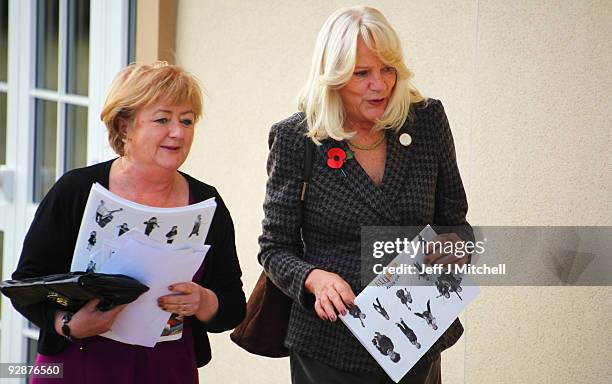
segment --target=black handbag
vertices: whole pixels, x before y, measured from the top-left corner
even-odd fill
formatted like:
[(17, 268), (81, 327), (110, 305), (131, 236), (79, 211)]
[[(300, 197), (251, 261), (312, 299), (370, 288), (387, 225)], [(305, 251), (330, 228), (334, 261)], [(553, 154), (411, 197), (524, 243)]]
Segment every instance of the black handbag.
[(97, 308), (101, 310), (108, 310), (118, 305), (130, 303), (138, 298), (143, 293), (150, 289), (133, 278), (124, 275), (81, 272), (71, 272), (18, 280), (8, 280), (0, 282), (0, 291), (18, 305), (25, 306), (46, 302), (53, 303), (63, 310), (75, 312), (92, 299), (97, 298), (101, 300)]
[[(276, 358), (289, 356), (289, 351), (284, 345), (292, 302), (292, 299), (285, 295), (271, 280), (263, 270), (247, 302), (246, 314), (245, 318), (230, 335), (231, 340), (242, 348), (251, 353), (262, 356)], [(305, 136), (303, 180), (300, 191), (300, 206), (303, 212), (303, 204), (310, 179), (314, 149), (314, 144), (310, 138)]]

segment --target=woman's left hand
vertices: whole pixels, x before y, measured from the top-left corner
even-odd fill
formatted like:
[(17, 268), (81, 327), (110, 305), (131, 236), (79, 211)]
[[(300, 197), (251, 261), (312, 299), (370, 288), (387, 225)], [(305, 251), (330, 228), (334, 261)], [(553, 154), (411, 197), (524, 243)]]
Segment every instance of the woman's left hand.
[(195, 316), (202, 321), (210, 320), (218, 310), (218, 301), (216, 295), (211, 291), (193, 282), (182, 282), (173, 284), (168, 289), (175, 293), (158, 298), (158, 304), (161, 309), (165, 311), (175, 313), (182, 316)]
[(469, 255), (465, 250), (464, 241), (455, 233), (447, 233), (438, 235), (426, 244), (425, 250), (426, 256), (423, 262), (431, 265), (436, 264), (455, 264), (462, 265), (467, 263)]

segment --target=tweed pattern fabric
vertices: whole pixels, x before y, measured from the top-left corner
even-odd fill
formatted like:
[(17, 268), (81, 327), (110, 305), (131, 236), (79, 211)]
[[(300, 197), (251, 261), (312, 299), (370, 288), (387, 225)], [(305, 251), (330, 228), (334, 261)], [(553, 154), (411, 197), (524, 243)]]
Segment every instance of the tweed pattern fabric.
[[(285, 343), (289, 349), (324, 362), (341, 370), (357, 372), (377, 372), (381, 368), (340, 320), (334, 323), (319, 320), (313, 308), (314, 297), (305, 291), (304, 282), (311, 269), (318, 268), (336, 273), (346, 280), (357, 295), (366, 286), (361, 282), (360, 255), (361, 226), (423, 226), (427, 224), (462, 226), (467, 234), (472, 230), (466, 220), (467, 201), (456, 161), (453, 139), (444, 109), (440, 101), (430, 98), (426, 103), (413, 106), (409, 118), (399, 132), (386, 129), (387, 155), (383, 179), (380, 185), (375, 185), (356, 160), (346, 160), (341, 169), (333, 169), (327, 166), (327, 153), (330, 148), (337, 147), (348, 150), (347, 142), (327, 139), (315, 148), (311, 180), (302, 211), (299, 199), (300, 184), (303, 178), (304, 135), (307, 130), (304, 114), (298, 113), (272, 126), (269, 138), (270, 151), (267, 165), (268, 177), (264, 207), (263, 232), (259, 239), (260, 251), (258, 257), (270, 279), (286, 294), (294, 300)], [(422, 359), (434, 361), (441, 351), (453, 345), (464, 331), (457, 319)], [(399, 135), (405, 132), (412, 136), (412, 144), (406, 147), (399, 143)]]

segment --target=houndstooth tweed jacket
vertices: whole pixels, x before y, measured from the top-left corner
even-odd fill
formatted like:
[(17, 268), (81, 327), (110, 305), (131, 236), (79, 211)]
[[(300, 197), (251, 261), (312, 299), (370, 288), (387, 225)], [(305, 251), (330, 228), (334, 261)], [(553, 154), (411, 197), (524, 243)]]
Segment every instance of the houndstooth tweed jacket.
[[(285, 345), (291, 350), (324, 362), (341, 370), (356, 372), (375, 372), (381, 368), (342, 322), (331, 323), (319, 319), (313, 309), (314, 297), (305, 290), (304, 282), (311, 269), (318, 268), (337, 273), (349, 283), (356, 295), (364, 288), (360, 276), (360, 235), (362, 226), (423, 226), (427, 224), (462, 226), (471, 231), (466, 219), (467, 201), (456, 161), (453, 139), (441, 101), (430, 99), (412, 107), (410, 117), (399, 132), (386, 130), (387, 156), (383, 179), (380, 186), (375, 185), (356, 160), (346, 160), (341, 170), (327, 167), (327, 151), (336, 146), (348, 151), (346, 142), (327, 139), (315, 148), (311, 180), (302, 212), (299, 199), (300, 184), (303, 178), (304, 136), (306, 129), (304, 114), (298, 113), (272, 126), (269, 138), (270, 151), (267, 165), (268, 177), (264, 207), (263, 232), (259, 239), (260, 251), (258, 257), (268, 276), (286, 294), (294, 300)], [(441, 351), (453, 345), (464, 332), (458, 318), (421, 360), (428, 361), (436, 359)], [(412, 143), (407, 147), (400, 144), (398, 138), (403, 131), (411, 135)]]

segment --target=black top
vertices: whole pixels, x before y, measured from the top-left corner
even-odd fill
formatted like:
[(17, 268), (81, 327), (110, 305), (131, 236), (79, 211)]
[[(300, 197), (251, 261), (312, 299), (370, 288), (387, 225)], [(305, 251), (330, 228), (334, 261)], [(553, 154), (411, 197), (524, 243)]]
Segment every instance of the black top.
[[(14, 280), (60, 273), (69, 271), (81, 221), (92, 184), (97, 182), (108, 189), (112, 160), (103, 163), (70, 171), (63, 175), (54, 185), (40, 204), (25, 239), (17, 269), (12, 276)], [(219, 303), (218, 312), (213, 319), (205, 323), (198, 321), (194, 316), (192, 323), (197, 366), (202, 367), (211, 360), (211, 352), (207, 332), (219, 333), (233, 328), (244, 319), (246, 307), (245, 295), (242, 289), (241, 272), (236, 252), (233, 222), (226, 206), (215, 188), (181, 172), (188, 182), (191, 194), (197, 203), (213, 197), (216, 199), (217, 207), (205, 243), (211, 246), (204, 261), (204, 273), (198, 284), (212, 290), (217, 295)], [(59, 353), (67, 346), (68, 341), (54, 330), (54, 320), (57, 307), (50, 304), (40, 304), (23, 307), (13, 303), (16, 309), (39, 328), (38, 352), (45, 355), (53, 355)]]

